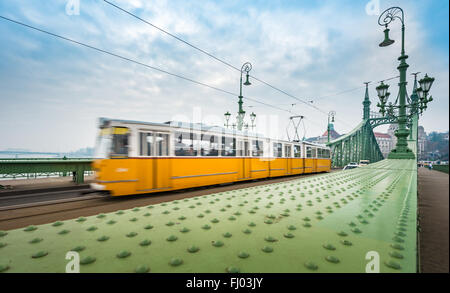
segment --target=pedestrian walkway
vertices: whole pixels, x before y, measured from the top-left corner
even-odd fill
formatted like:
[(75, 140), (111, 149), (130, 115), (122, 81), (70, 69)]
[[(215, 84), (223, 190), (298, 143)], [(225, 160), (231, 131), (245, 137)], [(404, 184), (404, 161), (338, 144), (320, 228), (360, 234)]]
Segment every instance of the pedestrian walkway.
[(449, 273), (449, 175), (441, 172), (422, 167), (418, 169), (418, 187), (419, 207), (420, 225), (421, 229), (420, 236), (420, 254), (421, 272), (426, 273)]

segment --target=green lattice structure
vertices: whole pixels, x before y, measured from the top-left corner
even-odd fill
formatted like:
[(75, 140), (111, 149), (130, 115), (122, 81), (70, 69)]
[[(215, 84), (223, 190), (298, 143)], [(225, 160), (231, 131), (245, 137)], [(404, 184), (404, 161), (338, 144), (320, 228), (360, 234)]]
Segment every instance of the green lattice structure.
[[(351, 162), (358, 162), (361, 160), (369, 160), (371, 163), (380, 161), (384, 158), (374, 135), (373, 129), (381, 125), (390, 124), (398, 124), (398, 117), (393, 113), (387, 114), (381, 117), (371, 117), (370, 112), (370, 103), (368, 89), (368, 83), (366, 83), (365, 97), (363, 103), (363, 120), (350, 132), (334, 140), (327, 144), (331, 149), (332, 157), (332, 167), (343, 167)], [(415, 108), (410, 111), (408, 118), (409, 133), (409, 140), (417, 140), (417, 128), (418, 118), (417, 109)], [(416, 92), (417, 84), (415, 80), (411, 97), (414, 102), (418, 99)]]

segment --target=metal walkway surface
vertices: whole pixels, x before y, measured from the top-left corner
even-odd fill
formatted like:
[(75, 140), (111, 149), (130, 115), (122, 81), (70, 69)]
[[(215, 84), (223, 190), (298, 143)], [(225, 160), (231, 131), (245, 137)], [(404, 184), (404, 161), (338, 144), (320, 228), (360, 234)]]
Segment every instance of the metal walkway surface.
[(415, 160), (384, 160), (358, 169), (335, 172), (268, 185), (247, 188), (191, 198), (99, 215), (8, 231), (0, 231), (0, 272), (64, 272), (68, 261), (65, 257), (68, 251), (77, 251), (80, 256), (80, 272), (304, 272), (365, 272), (370, 260), (365, 257), (375, 251), (379, 256), (379, 268), (381, 272), (416, 272), (417, 262), (416, 240), (417, 168)]

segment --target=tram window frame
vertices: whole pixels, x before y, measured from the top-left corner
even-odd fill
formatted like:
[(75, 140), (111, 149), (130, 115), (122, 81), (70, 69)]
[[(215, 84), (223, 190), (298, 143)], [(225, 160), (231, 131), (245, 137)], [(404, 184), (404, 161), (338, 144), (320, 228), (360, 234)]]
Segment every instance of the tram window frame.
[[(154, 155), (154, 143), (153, 132), (139, 132), (139, 155), (145, 157)], [(151, 142), (147, 139), (151, 136)], [(149, 144), (150, 146), (150, 152), (149, 149)]]
[(314, 149), (310, 146), (306, 146), (306, 158), (313, 158), (312, 153), (312, 149)]
[[(200, 156), (219, 156), (219, 136), (214, 134), (204, 133), (203, 132), (200, 136), (201, 138), (199, 142)], [(214, 144), (215, 148), (211, 146)]]
[[(169, 152), (170, 136), (168, 133), (161, 133), (157, 132), (152, 134), (153, 135), (154, 155), (159, 157), (164, 156), (169, 156)], [(158, 141), (157, 141), (159, 137), (163, 138), (162, 140)], [(164, 144), (165, 141), (165, 146)], [(165, 152), (162, 151), (164, 150)]]
[(300, 158), (302, 153), (301, 150), (301, 145), (294, 145), (293, 152), (294, 150), (294, 157), (296, 158)]
[(262, 140), (254, 139), (256, 140), (252, 140), (252, 150), (251, 152), (253, 157), (263, 157), (264, 151), (264, 143)]
[(292, 157), (292, 145), (290, 144), (284, 144), (284, 157), (288, 158)]
[[(237, 153), (236, 146), (236, 139), (235, 137), (227, 136), (223, 136), (225, 135), (221, 136), (221, 156), (228, 157), (235, 157)], [(228, 145), (231, 141), (232, 146), (233, 147), (229, 150), (226, 149), (227, 143)]]
[(273, 156), (277, 158), (280, 158), (284, 156), (282, 156), (283, 148), (282, 143), (274, 142), (273, 143)]
[[(118, 158), (127, 157), (129, 156), (130, 136), (130, 129), (127, 127), (112, 127), (112, 139), (110, 155), (111, 158)], [(119, 145), (120, 150), (116, 147)], [(118, 139), (120, 139), (124, 140), (122, 142)], [(126, 133), (121, 133), (121, 132), (125, 132)], [(121, 142), (121, 144), (117, 143)]]
[[(174, 135), (174, 152), (175, 156), (197, 156), (198, 152), (196, 134), (192, 132), (184, 131), (177, 131)], [(180, 144), (184, 144), (185, 147), (181, 147)]]

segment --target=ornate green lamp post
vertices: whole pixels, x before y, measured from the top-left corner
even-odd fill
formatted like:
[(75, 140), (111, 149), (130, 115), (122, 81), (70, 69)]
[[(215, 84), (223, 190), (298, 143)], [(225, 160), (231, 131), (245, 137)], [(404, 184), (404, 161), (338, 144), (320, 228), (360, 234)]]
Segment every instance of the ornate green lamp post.
[[(384, 35), (385, 33), (385, 38), (383, 42), (378, 45), (381, 47), (387, 47), (395, 42), (389, 38), (389, 32), (388, 25), (396, 19), (400, 20), (402, 25), (402, 35), (401, 54), (398, 60), (401, 62), (397, 68), (400, 74), (399, 91), (398, 98), (395, 104), (390, 103), (386, 108), (386, 103), (390, 95), (388, 92), (389, 85), (384, 84), (383, 82), (376, 88), (380, 101), (378, 105), (383, 116), (386, 114), (389, 115), (395, 115), (394, 109), (398, 108), (398, 129), (395, 134), (397, 138), (397, 143), (395, 147), (388, 156), (389, 159), (414, 159), (416, 155), (407, 147), (407, 138), (409, 134), (409, 130), (407, 128), (407, 123), (408, 119), (406, 109), (413, 106), (406, 104), (407, 95), (406, 88), (406, 71), (409, 66), (405, 60), (409, 57), (405, 54), (404, 43), (405, 34), (404, 15), (403, 10), (399, 7), (391, 7), (383, 12), (378, 19), (378, 24), (381, 26), (385, 26)], [(430, 78), (427, 75), (423, 80), (424, 87), (427, 86), (426, 91), (428, 92), (434, 79)], [(422, 99), (420, 111), (426, 110), (426, 105), (430, 100), (426, 99)]]
[[(331, 111), (328, 113), (328, 117), (327, 132), (327, 141), (329, 144), (330, 140), (330, 132), (332, 128), (331, 125), (331, 123), (334, 123), (334, 118), (336, 113), (335, 111)], [(330, 120), (331, 117), (331, 122)]]
[[(247, 62), (242, 65), (241, 69), (240, 82), (240, 94), (238, 98), (238, 103), (239, 107), (236, 119), (236, 124), (238, 131), (242, 131), (244, 124), (245, 111), (243, 109), (242, 104), (243, 106), (242, 85), (246, 85), (247, 86), (252, 84), (249, 81), (249, 73), (252, 69), (252, 65), (248, 62)], [(243, 74), (244, 72), (246, 75), (246, 80), (243, 84)], [(225, 115), (227, 118), (227, 116), (228, 111)], [(229, 115), (228, 118), (229, 120)], [(233, 128), (234, 130), (234, 125)]]
[(250, 114), (251, 126), (252, 131), (253, 131), (256, 125), (255, 124), (256, 114), (253, 112)]

